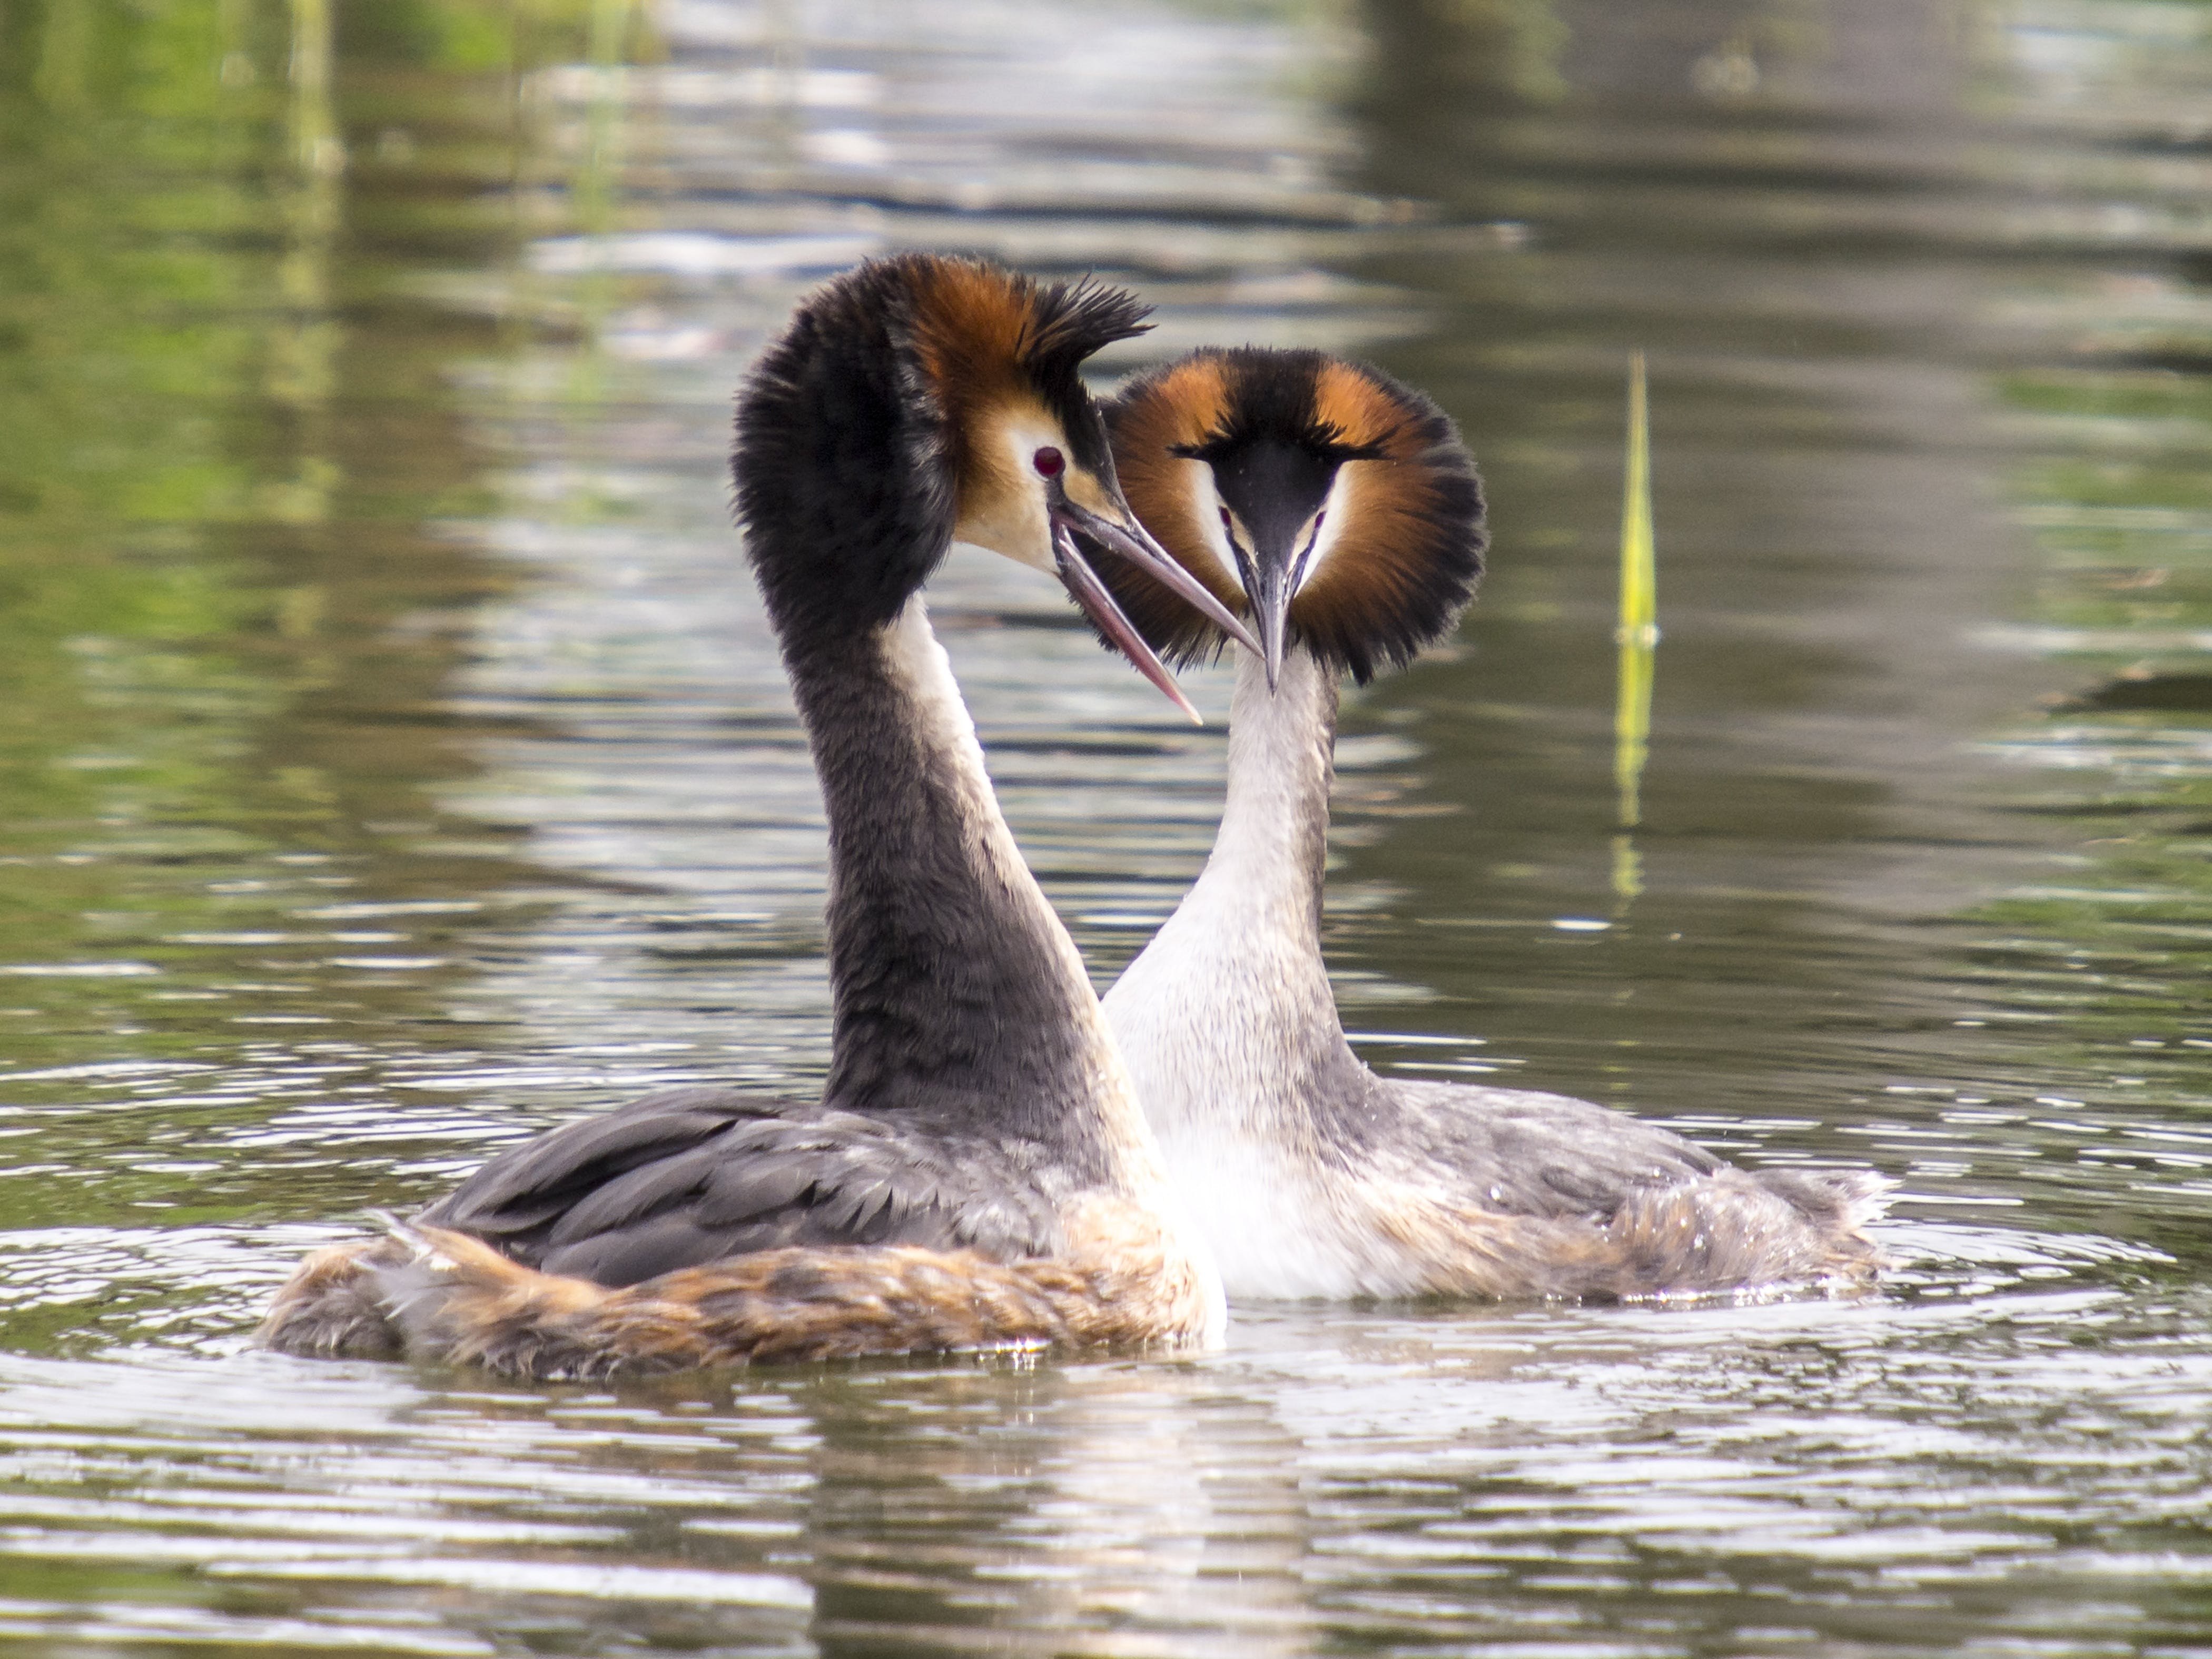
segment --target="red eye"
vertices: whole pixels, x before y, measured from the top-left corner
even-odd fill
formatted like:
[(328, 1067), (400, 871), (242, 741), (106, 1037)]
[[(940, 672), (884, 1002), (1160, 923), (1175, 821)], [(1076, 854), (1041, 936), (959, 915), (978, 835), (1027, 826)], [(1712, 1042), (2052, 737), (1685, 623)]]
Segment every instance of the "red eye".
[(1039, 448), (1033, 453), (1032, 463), (1036, 471), (1046, 478), (1058, 477), (1064, 471), (1066, 464), (1060, 450), (1054, 447), (1046, 446)]

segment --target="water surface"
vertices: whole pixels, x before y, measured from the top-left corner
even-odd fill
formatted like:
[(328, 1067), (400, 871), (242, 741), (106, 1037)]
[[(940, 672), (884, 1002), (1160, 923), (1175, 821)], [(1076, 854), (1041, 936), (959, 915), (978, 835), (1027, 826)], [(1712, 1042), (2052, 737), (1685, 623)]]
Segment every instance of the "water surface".
[[(1481, 1653), (1556, 1655), (2212, 1653), (2212, 1115), (2201, 970), (2212, 939), (2211, 8), (2182, 0), (1177, 6), (587, 4), (3, 3), (0, 18), (0, 1634), (46, 1651)], [(915, 246), (1122, 278), (1159, 302), (1159, 329), (1105, 360), (1109, 377), (1205, 340), (1314, 344), (1366, 354), (1443, 400), (1485, 464), (1498, 543), (1481, 599), (1452, 648), (1349, 701), (1329, 896), (1331, 966), (1362, 1048), (1388, 1070), (1571, 1090), (1661, 1119), (1747, 1163), (1873, 1165), (1902, 1182), (1883, 1295), (1740, 1308), (1247, 1310), (1227, 1354), (1194, 1360), (911, 1363), (684, 1378), (605, 1393), (259, 1354), (246, 1334), (301, 1251), (430, 1197), (501, 1144), (669, 1081), (817, 1087), (826, 1053), (819, 805), (771, 646), (727, 528), (722, 465), (730, 387), (799, 291), (856, 257)], [(963, 555), (933, 599), (1017, 832), (1103, 983), (1174, 904), (1211, 837), (1223, 750), (1093, 646), (1048, 584)], [(1640, 823), (1624, 829), (1613, 776), (1612, 615), (1624, 363), (1650, 357), (1663, 630)]]

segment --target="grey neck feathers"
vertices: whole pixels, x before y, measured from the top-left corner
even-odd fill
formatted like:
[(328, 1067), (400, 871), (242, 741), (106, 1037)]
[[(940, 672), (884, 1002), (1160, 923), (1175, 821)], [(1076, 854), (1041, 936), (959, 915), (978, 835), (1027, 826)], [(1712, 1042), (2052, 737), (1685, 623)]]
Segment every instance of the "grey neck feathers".
[(1337, 699), (1335, 678), (1302, 649), (1285, 657), (1278, 690), (1270, 694), (1259, 659), (1242, 652), (1231, 710), (1226, 803), (1212, 852), (1202, 873), (1176, 913), (1106, 997), (1105, 1006), (1156, 1128), (1170, 1136), (1180, 1123), (1332, 1143), (1363, 1118), (1374, 1080), (1345, 1042), (1321, 951), (1320, 923)]
[(999, 808), (964, 703), (917, 594), (890, 624), (811, 649), (787, 662), (820, 778), (830, 827), (829, 957), (836, 1007), (828, 1103), (863, 1110), (901, 1109), (1051, 1144), (1081, 1173), (1104, 1175), (1140, 1115), (1078, 953), (1022, 858)]

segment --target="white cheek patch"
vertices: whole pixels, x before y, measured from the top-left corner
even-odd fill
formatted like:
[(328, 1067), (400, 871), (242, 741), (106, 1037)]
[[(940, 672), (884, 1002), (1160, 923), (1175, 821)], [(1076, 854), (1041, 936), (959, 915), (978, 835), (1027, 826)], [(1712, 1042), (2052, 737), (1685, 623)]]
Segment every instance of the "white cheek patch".
[(1223, 520), (1223, 507), (1211, 465), (1202, 460), (1186, 459), (1182, 464), (1188, 470), (1199, 537), (1208, 552), (1215, 558), (1232, 589), (1242, 590), (1237, 557)]
[(988, 441), (1000, 458), (986, 500), (970, 503), (956, 529), (956, 538), (1050, 574), (1054, 568), (1044, 479), (1036, 472), (1033, 459), (1037, 450), (1049, 446), (1066, 453), (1065, 441), (1055, 430), (1030, 420), (1014, 419), (999, 426)]
[(1322, 521), (1300, 576), (1298, 592), (1309, 586), (1338, 544), (1355, 509), (1356, 486), (1352, 481), (1355, 461), (1339, 465), (1322, 507)]

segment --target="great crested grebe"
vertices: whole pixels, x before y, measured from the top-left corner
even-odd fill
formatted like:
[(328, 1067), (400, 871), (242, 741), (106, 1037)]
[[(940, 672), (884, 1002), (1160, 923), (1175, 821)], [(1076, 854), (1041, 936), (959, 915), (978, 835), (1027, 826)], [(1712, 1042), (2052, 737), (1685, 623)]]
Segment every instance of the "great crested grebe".
[(1225, 1316), (1212, 1258), (1181, 1211), (1082, 963), (1001, 817), (971, 723), (918, 592), (956, 539), (1057, 573), (1109, 638), (1170, 687), (1068, 534), (1165, 578), (1226, 628), (1243, 624), (1146, 538), (1121, 499), (1103, 422), (1077, 372), (1086, 356), (1141, 331), (1142, 306), (1110, 287), (1046, 285), (980, 263), (912, 254), (865, 264), (815, 291), (740, 392), (733, 467), (746, 543), (808, 735), (830, 823), (829, 958), (835, 998), (830, 1075), (819, 1103), (690, 1087), (659, 1093), (507, 1151), (390, 1237), (335, 1248), (308, 1261), (280, 1293), (262, 1332), (269, 1345), (294, 1353), (423, 1357), (539, 1377), (1014, 1344), (1216, 1341)]
[[(1428, 399), (1371, 369), (1308, 351), (1206, 350), (1135, 380), (1110, 401), (1106, 414), (1127, 496), (1152, 533), (1220, 597), (1246, 602), (1261, 649), (1240, 651), (1231, 718), (1227, 799), (1212, 855), (1194, 887), (1103, 1000), (1189, 1213), (1206, 1230), (1231, 1297), (1616, 1297), (1867, 1281), (1881, 1258), (1863, 1231), (1887, 1183), (1874, 1175), (1741, 1170), (1674, 1134), (1582, 1100), (1538, 1092), (1381, 1079), (1346, 1043), (1323, 965), (1319, 932), (1339, 677), (1402, 665), (1453, 626), (1481, 570), (1485, 504), (1473, 463), (1450, 422)], [(1214, 625), (1142, 578), (1116, 570), (1110, 578), (1132, 620), (1164, 652), (1210, 654), (1223, 641)]]

